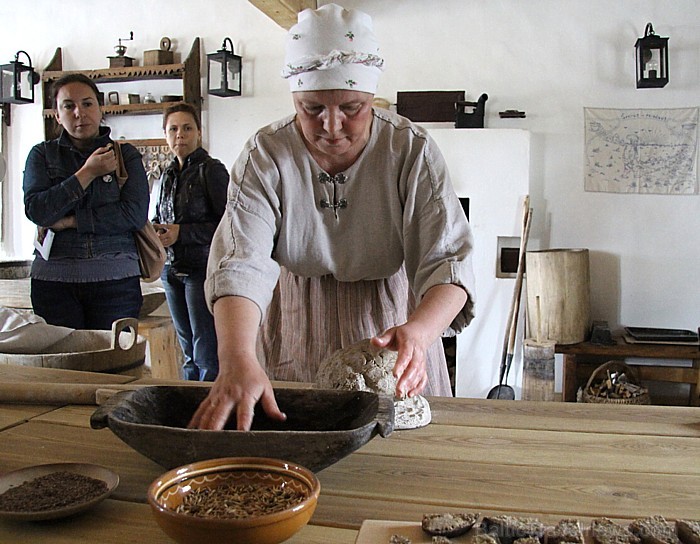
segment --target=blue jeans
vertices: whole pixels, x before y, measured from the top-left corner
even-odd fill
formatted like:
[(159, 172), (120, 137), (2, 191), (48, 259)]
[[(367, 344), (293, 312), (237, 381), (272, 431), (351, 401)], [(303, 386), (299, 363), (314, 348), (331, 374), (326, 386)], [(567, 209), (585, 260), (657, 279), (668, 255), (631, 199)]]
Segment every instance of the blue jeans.
[(201, 381), (214, 381), (218, 374), (217, 342), (213, 316), (209, 311), (205, 301), (204, 289), (205, 271), (203, 270), (188, 274), (177, 274), (170, 265), (166, 265), (161, 276), (169, 308), (184, 356), (183, 376), (186, 380)]
[(44, 318), (48, 324), (79, 329), (111, 330), (112, 324), (117, 319), (129, 317), (138, 318), (143, 300), (139, 276), (116, 280), (79, 283), (60, 282), (31, 279), (31, 300), (34, 313)]

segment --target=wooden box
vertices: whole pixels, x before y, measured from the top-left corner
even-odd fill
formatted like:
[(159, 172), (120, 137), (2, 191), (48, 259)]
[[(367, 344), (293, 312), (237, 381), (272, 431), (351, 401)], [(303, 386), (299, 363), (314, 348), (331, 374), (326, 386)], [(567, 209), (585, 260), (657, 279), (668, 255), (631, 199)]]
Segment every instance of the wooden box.
[(454, 122), (456, 117), (456, 102), (465, 100), (465, 91), (419, 91), (397, 92), (397, 113), (415, 122)]
[(134, 59), (132, 57), (124, 56), (112, 56), (108, 57), (110, 64), (109, 68), (129, 67), (133, 66)]
[(157, 49), (158, 50), (148, 50), (144, 51), (144, 66), (170, 64), (174, 64), (174, 53), (173, 51)]

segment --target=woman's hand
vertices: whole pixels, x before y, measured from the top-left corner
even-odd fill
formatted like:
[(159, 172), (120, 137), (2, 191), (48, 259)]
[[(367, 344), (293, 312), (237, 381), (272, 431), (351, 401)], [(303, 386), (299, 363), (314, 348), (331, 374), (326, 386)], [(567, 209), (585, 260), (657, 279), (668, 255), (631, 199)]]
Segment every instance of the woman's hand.
[(434, 340), (423, 336), (419, 327), (407, 323), (401, 326), (391, 328), (379, 335), (372, 338), (371, 343), (376, 346), (389, 349), (398, 352), (397, 358), (393, 371), (394, 375), (398, 378), (395, 395), (398, 398), (412, 397), (421, 393), (427, 384), (427, 373), (426, 352)]
[(154, 224), (154, 227), (157, 233), (160, 240), (164, 247), (168, 247), (174, 244), (178, 240), (179, 236), (180, 224)]
[(77, 228), (77, 219), (75, 215), (70, 215), (62, 218), (57, 221), (49, 227), (51, 229), (55, 231), (59, 231), (71, 228)]
[(421, 393), (427, 384), (426, 361), (426, 353), (432, 343), (437, 340), (467, 302), (468, 294), (461, 286), (450, 284), (439, 284), (428, 289), (413, 313), (405, 324), (394, 327), (371, 339), (373, 345), (399, 351), (393, 372), (398, 379), (395, 395), (399, 398), (406, 396), (411, 397)]
[(75, 174), (84, 190), (85, 190), (96, 177), (101, 176), (115, 172), (117, 168), (117, 160), (113, 148), (113, 143), (96, 149), (88, 158), (81, 168)]
[(254, 415), (255, 406), (259, 401), (268, 418), (285, 421), (286, 417), (279, 409), (276, 402), (272, 386), (256, 358), (247, 361), (239, 360), (233, 362), (225, 361), (223, 366), (227, 370), (221, 371), (214, 383), (209, 394), (200, 405), (190, 421), (188, 428), (219, 430), (224, 428), (231, 415), (235, 413), (238, 430), (250, 430)]
[(188, 426), (192, 428), (219, 430), (223, 429), (231, 414), (235, 411), (238, 430), (250, 430), (253, 418), (255, 406), (259, 403), (269, 418), (283, 422), (287, 416), (277, 406), (272, 386), (256, 355), (256, 340), (261, 317), (261, 313), (257, 305), (249, 299), (237, 296), (226, 296), (216, 300), (213, 310), (217, 335), (220, 372), (209, 394), (197, 409)]

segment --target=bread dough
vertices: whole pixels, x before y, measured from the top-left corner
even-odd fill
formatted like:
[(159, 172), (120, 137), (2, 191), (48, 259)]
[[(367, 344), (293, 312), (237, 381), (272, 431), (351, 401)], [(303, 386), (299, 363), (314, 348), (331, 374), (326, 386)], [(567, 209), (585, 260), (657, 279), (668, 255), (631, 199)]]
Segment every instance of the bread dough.
[[(349, 390), (354, 391), (365, 391), (394, 396), (397, 380), (392, 372), (397, 358), (397, 352), (387, 349), (374, 347), (368, 338), (345, 348), (339, 349), (321, 363), (316, 378), (316, 386), (320, 388)], [(395, 430), (412, 429), (428, 425), (432, 419), (428, 400), (419, 395), (403, 399), (394, 398), (395, 414)]]

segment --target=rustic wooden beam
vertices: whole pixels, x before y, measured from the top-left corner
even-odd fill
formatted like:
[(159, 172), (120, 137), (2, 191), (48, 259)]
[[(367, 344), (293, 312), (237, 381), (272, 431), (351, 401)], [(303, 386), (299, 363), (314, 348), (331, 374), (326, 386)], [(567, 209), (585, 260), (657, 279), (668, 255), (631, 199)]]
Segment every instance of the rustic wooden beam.
[(317, 9), (317, 0), (250, 0), (248, 1), (282, 27), (288, 30), (292, 26), (297, 23), (297, 14), (305, 9)]

